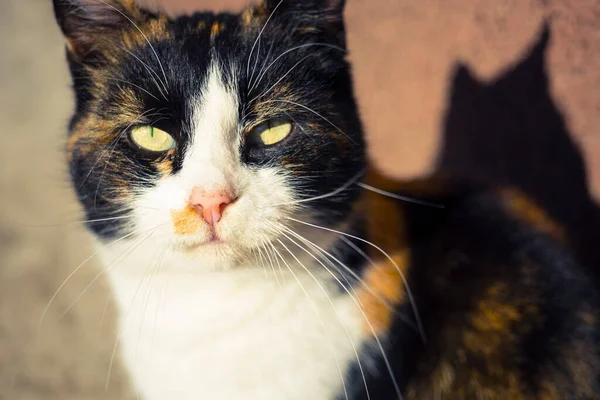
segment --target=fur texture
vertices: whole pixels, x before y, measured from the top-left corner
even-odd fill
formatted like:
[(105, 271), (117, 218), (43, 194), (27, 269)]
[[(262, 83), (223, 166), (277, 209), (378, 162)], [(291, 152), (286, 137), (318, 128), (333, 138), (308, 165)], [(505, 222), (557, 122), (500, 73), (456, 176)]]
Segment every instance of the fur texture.
[[(446, 182), (393, 183), (367, 166), (363, 137), (346, 60), (341, 0), (305, 1), (267, 1), (238, 15), (202, 13), (174, 19), (150, 13), (125, 0), (54, 0), (57, 19), (67, 39), (67, 53), (77, 100), (68, 143), (72, 180), (85, 210), (121, 310), (121, 350), (138, 392), (145, 399), (233, 399), (435, 398), (464, 399), (593, 398), (598, 389), (598, 299), (595, 288), (569, 254), (562, 231), (538, 207), (515, 191)], [(188, 201), (194, 189), (230, 195), (232, 200), (213, 229)], [(176, 146), (161, 153), (145, 151), (130, 139), (131, 130), (148, 124), (171, 134)], [(262, 145), (256, 133), (261, 124), (274, 119), (292, 124), (291, 133), (274, 145)], [(398, 201), (399, 194), (413, 202)]]

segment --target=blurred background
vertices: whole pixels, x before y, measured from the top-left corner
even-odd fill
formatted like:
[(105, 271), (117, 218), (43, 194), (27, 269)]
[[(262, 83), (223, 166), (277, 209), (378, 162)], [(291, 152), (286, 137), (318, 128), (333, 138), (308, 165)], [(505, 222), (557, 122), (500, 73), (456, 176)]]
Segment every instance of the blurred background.
[[(594, 248), (600, 241), (600, 213), (595, 201), (600, 198), (600, 2), (593, 0), (349, 0), (346, 15), (351, 59), (372, 158), (383, 170), (404, 179), (438, 172), (519, 186), (548, 209), (550, 214), (566, 226), (578, 256), (593, 274), (600, 270), (600, 253)], [(116, 358), (110, 367), (117, 336), (112, 300), (94, 257), (86, 230), (75, 222), (83, 217), (68, 184), (62, 150), (72, 102), (61, 36), (55, 24), (50, 0), (4, 0), (0, 1), (0, 295), (0, 399), (131, 399), (126, 378)], [(174, 14), (203, 9), (240, 10), (249, 0), (156, 0), (151, 4)]]

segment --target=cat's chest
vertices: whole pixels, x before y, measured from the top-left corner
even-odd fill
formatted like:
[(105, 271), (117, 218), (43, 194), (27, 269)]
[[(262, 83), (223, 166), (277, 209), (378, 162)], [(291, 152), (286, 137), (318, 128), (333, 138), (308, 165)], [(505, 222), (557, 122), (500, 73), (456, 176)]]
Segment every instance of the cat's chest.
[(260, 270), (241, 274), (232, 279), (225, 274), (205, 280), (193, 277), (156, 276), (154, 284), (122, 280), (113, 283), (121, 308), (122, 349), (127, 367), (145, 400), (179, 399), (332, 399), (343, 393), (342, 379), (350, 362), (355, 360), (363, 339), (358, 311), (353, 300), (319, 278), (319, 283), (309, 274), (287, 274), (274, 281)]

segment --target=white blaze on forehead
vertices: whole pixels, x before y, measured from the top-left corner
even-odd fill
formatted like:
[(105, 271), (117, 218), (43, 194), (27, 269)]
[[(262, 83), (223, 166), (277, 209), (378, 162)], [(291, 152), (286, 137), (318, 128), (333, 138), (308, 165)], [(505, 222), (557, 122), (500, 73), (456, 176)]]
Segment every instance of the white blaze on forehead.
[(222, 72), (217, 63), (212, 63), (204, 85), (193, 103), (192, 130), (190, 145), (185, 155), (181, 172), (183, 178), (194, 186), (198, 186), (206, 190), (232, 188), (235, 182), (235, 178), (241, 166), (239, 148), (240, 137), (238, 133), (238, 98), (235, 88), (228, 87), (224, 82)]

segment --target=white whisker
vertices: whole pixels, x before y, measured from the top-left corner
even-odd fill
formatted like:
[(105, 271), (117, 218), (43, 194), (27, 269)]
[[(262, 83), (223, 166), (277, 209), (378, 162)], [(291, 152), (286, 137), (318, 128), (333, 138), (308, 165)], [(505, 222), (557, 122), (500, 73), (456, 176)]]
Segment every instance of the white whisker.
[[(276, 40), (272, 40), (267, 55), (265, 56), (260, 68), (259, 75), (264, 71), (266, 64), (272, 53), (273, 48)], [(245, 109), (249, 103), (250, 105), (250, 102), (246, 102)], [(249, 85), (252, 85), (252, 82), (248, 82)], [(252, 76), (254, 76), (254, 71), (253, 69)], [(250, 94), (250, 91), (247, 91), (248, 94)]]
[[(140, 114), (124, 129), (120, 131), (117, 135), (110, 143), (107, 148), (105, 148), (97, 158), (92, 166), (85, 176), (81, 183), (79, 187), (83, 186), (101, 159), (110, 151), (111, 156), (114, 148), (122, 136), (122, 135), (126, 133), (128, 129), (136, 123), (143, 117), (149, 113), (156, 110), (152, 108), (147, 110)], [(105, 169), (108, 162), (106, 160)], [(97, 197), (97, 191), (95, 195)], [(94, 202), (95, 205), (95, 199)]]
[(286, 77), (298, 66), (307, 59), (314, 55), (312, 54), (309, 55), (304, 57), (295, 64), (283, 75), (270, 87), (269, 88), (253, 98), (246, 103), (251, 104), (255, 101), (261, 97), (265, 96), (272, 90)]
[(151, 77), (154, 83), (158, 89), (163, 98), (168, 101), (168, 96), (167, 98), (168, 91), (165, 83), (163, 83), (158, 74), (146, 63), (135, 54), (124, 47), (117, 44), (114, 46), (118, 47), (134, 58), (144, 66), (146, 70), (150, 72), (152, 76)]
[[(149, 264), (142, 278), (133, 295), (131, 303), (126, 312), (120, 323), (121, 327), (117, 335), (110, 358), (109, 363), (107, 374), (105, 382), (105, 389), (108, 389), (109, 384), (113, 366), (116, 355), (116, 351), (119, 344), (127, 322), (129, 318), (130, 313), (139, 292), (143, 284), (148, 277), (149, 267), (150, 269), (150, 264)], [(150, 235), (144, 238), (144, 241), (148, 239), (153, 232), (151, 232)]]
[[(343, 323), (341, 317), (329, 296), (323, 287), (313, 274), (303, 265), (302, 266), (306, 271), (315, 281), (327, 298), (331, 305), (335, 313), (349, 340), (355, 356), (363, 381), (367, 398), (370, 399), (370, 396), (366, 379), (361, 361), (357, 349), (347, 328)], [(322, 266), (347, 293), (366, 318), (368, 319), (362, 310), (362, 308), (358, 303), (353, 295), (349, 290), (330, 269), (325, 266), (320, 260), (305, 248), (295, 241), (285, 233), (282, 230), (280, 233), (296, 246), (308, 254)], [(292, 231), (282, 226), (286, 230)]]
[[(92, 259), (97, 255), (98, 255), (100, 251), (97, 251), (87, 258), (72, 271), (58, 288), (50, 299), (48, 303), (43, 311), (38, 324), (37, 332), (36, 337), (36, 342), (39, 338), (42, 324), (45, 317), (50, 307), (60, 292), (75, 274)], [(107, 248), (135, 234), (135, 232), (133, 232), (111, 242), (104, 247)]]
[(151, 49), (155, 56), (163, 75), (164, 79), (164, 85), (166, 93), (168, 94), (168, 90), (166, 84), (168, 81), (165, 71), (158, 55), (155, 49), (150, 42), (148, 38), (135, 22), (128, 16), (120, 10), (112, 5), (102, 0), (98, 0), (107, 6), (113, 9), (120, 14), (130, 22), (139, 32), (143, 37)]
[(118, 257), (113, 260), (107, 265), (102, 267), (100, 271), (92, 280), (79, 294), (63, 312), (59, 318), (57, 322), (64, 318), (68, 313), (78, 302), (85, 294), (108, 270), (112, 269), (118, 265), (117, 262), (127, 257), (138, 247), (147, 239), (151, 236), (153, 232), (149, 234), (137, 243), (133, 243), (126, 249)]
[[(322, 328), (326, 336), (330, 346), (334, 360), (337, 366), (346, 400), (349, 400), (343, 373), (338, 360), (335, 354), (333, 343), (324, 323), (316, 306), (301, 283), (297, 276), (287, 262), (282, 257), (282, 260), (300, 286), (311, 306), (316, 314), (319, 318)], [(323, 291), (325, 290), (314, 276), (287, 247), (281, 240), (277, 239), (277, 241), (303, 268), (315, 281)], [(281, 255), (273, 245), (272, 247), (281, 258)], [(328, 295), (324, 292), (330, 303), (331, 301)]]
[(254, 84), (249, 91), (250, 92), (260, 83), (268, 70), (281, 58), (291, 52), (303, 48), (315, 46), (319, 46), (331, 48), (346, 53), (346, 50), (338, 46), (333, 45), (326, 43), (315, 42), (317, 43), (309, 43), (296, 46), (289, 49), (285, 51), (277, 57), (271, 62), (259, 76)]
[(357, 185), (358, 186), (365, 189), (382, 195), (388, 197), (400, 200), (407, 202), (442, 209), (446, 207), (443, 205), (437, 204), (425, 201), (420, 200), (390, 192), (377, 188), (362, 182), (358, 182)]
[(340, 234), (349, 237), (367, 244), (373, 247), (385, 256), (388, 260), (395, 267), (401, 278), (405, 287), (406, 292), (412, 307), (421, 337), (424, 343), (427, 341), (415, 300), (406, 278), (404, 274), (400, 268), (390, 255), (378, 246), (371, 242), (359, 237), (333, 229), (324, 227), (289, 217), (285, 217), (288, 219), (304, 225), (310, 226), (314, 228)]
[(335, 124), (330, 120), (321, 114), (311, 108), (304, 105), (300, 103), (289, 100), (278, 99), (268, 100), (263, 103), (268, 103), (272, 102), (279, 103), (291, 104), (304, 109), (316, 115), (328, 123), (339, 132), (346, 137), (352, 142), (356, 145), (359, 145), (355, 141), (342, 130)]
[[(251, 49), (251, 51), (248, 57), (246, 71), (246, 76), (248, 76), (249, 72), (251, 58), (253, 54), (255, 47), (260, 39), (265, 29), (276, 11), (283, 2), (285, 0), (280, 0), (276, 6), (275, 6), (259, 33)], [(251, 76), (250, 75), (249, 81), (251, 81), (253, 77)]]
[(298, 204), (308, 202), (314, 201), (327, 198), (332, 197), (342, 192), (347, 189), (364, 175), (366, 169), (362, 169), (349, 180), (341, 186), (331, 192), (321, 195), (314, 197), (286, 202), (269, 205), (269, 207), (274, 207), (284, 205)]

